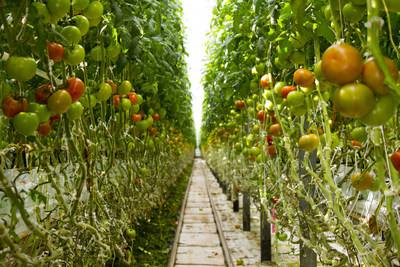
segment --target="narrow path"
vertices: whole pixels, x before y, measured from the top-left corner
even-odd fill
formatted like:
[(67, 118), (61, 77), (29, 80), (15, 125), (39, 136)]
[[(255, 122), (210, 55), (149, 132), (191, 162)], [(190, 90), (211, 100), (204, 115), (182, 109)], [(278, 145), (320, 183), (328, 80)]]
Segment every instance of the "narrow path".
[(190, 186), (188, 193), (178, 245), (176, 252), (175, 267), (196, 266), (232, 266), (225, 258), (223, 246), (225, 242), (223, 232), (220, 235), (218, 229), (221, 228), (218, 215), (213, 211), (215, 206), (209, 196), (209, 194), (203, 168), (208, 168), (203, 160), (197, 157), (194, 163)]

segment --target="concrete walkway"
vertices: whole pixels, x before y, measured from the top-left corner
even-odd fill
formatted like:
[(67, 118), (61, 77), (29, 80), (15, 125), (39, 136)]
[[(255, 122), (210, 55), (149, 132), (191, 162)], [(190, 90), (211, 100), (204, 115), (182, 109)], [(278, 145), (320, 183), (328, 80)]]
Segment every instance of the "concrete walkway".
[(176, 267), (194, 266), (225, 266), (224, 256), (211, 207), (207, 191), (206, 182), (203, 170), (205, 164), (202, 159), (196, 158), (194, 163), (192, 180), (191, 181), (187, 203), (183, 220), (183, 225), (179, 241), (175, 264)]

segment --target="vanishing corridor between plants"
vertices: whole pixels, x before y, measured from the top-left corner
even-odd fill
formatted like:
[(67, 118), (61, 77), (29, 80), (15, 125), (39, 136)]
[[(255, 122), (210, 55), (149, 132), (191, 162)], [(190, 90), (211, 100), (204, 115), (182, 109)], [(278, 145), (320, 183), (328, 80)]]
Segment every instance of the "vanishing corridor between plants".
[[(399, 155), (398, 107), (400, 92), (398, 85), (400, 56), (399, 13), (400, 1), (388, 0), (301, 0), (297, 1), (219, 1), (214, 15), (203, 84), (205, 91), (201, 145), (204, 157), (225, 183), (235, 191), (251, 194), (254, 202), (268, 212), (269, 221), (277, 226), (279, 237), (284, 232), (290, 232), (290, 241), (303, 244), (317, 253), (323, 266), (390, 266), (398, 260), (400, 254), (399, 213)], [(276, 240), (275, 262), (280, 263)]]

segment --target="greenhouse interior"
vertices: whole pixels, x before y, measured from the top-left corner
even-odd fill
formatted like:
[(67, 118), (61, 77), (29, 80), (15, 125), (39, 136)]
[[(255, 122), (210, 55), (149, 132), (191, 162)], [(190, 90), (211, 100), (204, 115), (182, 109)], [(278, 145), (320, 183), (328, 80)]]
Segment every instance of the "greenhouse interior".
[(400, 113), (396, 112), (400, 104), (400, 0), (0, 0), (0, 266), (128, 266), (151, 267), (251, 266), (314, 267), (321, 266), (400, 267)]

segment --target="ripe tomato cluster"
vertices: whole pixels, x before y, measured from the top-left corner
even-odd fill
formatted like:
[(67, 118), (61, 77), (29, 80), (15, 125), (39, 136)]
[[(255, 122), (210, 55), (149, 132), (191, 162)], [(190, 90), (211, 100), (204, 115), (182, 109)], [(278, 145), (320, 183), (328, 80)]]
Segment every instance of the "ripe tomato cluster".
[[(370, 58), (364, 63), (360, 52), (354, 47), (348, 44), (343, 43), (330, 46), (324, 53), (321, 60), (321, 70), (323, 75), (320, 79), (321, 83), (330, 83), (338, 87), (335, 92), (333, 98), (334, 107), (343, 116), (349, 118), (358, 118), (363, 125), (370, 126), (379, 126), (387, 122), (395, 113), (398, 101), (398, 97), (386, 86), (384, 75), (374, 58)], [(392, 78), (397, 82), (399, 76), (399, 72), (397, 67), (393, 60), (385, 57), (384, 60), (391, 73)]]

